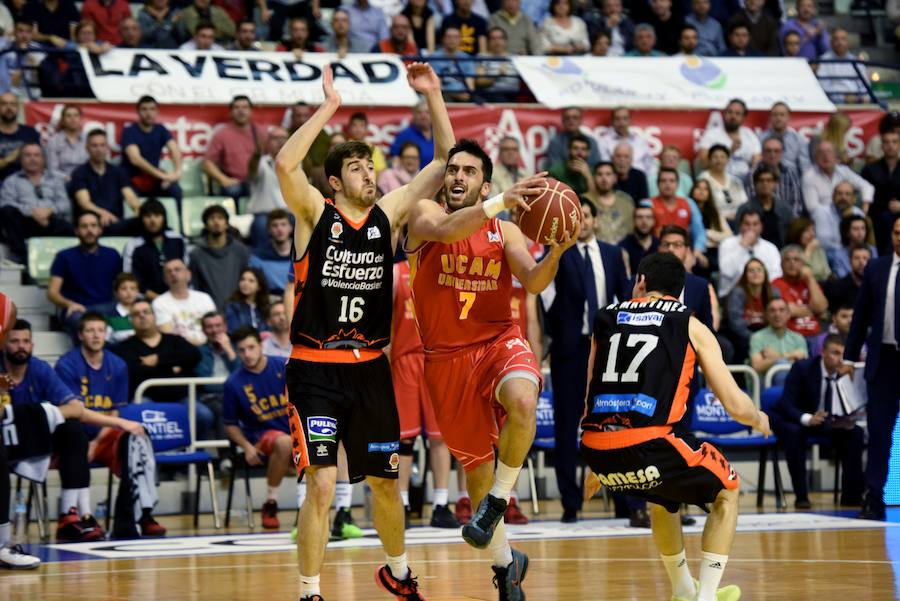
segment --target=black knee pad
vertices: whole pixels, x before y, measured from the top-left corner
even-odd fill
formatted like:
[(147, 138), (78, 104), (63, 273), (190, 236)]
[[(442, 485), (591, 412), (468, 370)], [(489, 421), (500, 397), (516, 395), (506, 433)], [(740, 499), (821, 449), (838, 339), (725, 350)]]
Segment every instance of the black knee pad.
[(414, 439), (405, 439), (400, 441), (399, 446), (399, 450), (398, 452), (400, 456), (412, 456), (414, 453)]

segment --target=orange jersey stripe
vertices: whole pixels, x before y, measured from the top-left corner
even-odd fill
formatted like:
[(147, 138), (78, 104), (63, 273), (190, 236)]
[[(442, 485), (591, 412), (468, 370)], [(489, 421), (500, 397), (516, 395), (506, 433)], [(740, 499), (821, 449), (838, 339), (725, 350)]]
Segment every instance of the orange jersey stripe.
[(339, 363), (355, 363), (373, 360), (378, 358), (384, 353), (379, 349), (362, 348), (360, 349), (317, 349), (294, 345), (290, 357), (292, 359), (314, 362)]
[(609, 432), (601, 432), (585, 430), (582, 435), (582, 444), (596, 450), (605, 450), (618, 449), (632, 446), (668, 435), (672, 432), (671, 426), (652, 426), (637, 428), (631, 428)]

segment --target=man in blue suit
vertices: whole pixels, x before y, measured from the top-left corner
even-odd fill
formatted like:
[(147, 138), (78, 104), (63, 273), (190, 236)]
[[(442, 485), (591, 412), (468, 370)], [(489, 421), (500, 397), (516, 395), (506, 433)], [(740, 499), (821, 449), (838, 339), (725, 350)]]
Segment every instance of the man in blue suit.
[(809, 509), (806, 463), (806, 445), (809, 437), (830, 437), (840, 456), (843, 470), (841, 505), (860, 505), (863, 487), (862, 457), (864, 432), (850, 415), (856, 408), (856, 403), (848, 395), (849, 391), (843, 384), (840, 372), (845, 348), (843, 338), (836, 333), (826, 336), (821, 356), (797, 361), (793, 364), (785, 382), (783, 396), (769, 411), (772, 427), (785, 454), (793, 485), (796, 509)]
[(847, 363), (858, 361), (863, 344), (867, 346), (865, 374), (868, 395), (867, 416), (869, 436), (869, 447), (865, 478), (866, 491), (860, 518), (864, 519), (885, 520), (884, 487), (887, 477), (894, 425), (897, 418), (900, 398), (900, 378), (897, 374), (900, 367), (900, 278), (897, 273), (900, 268), (900, 215), (893, 223), (891, 234), (893, 252), (889, 255), (870, 260), (865, 270), (857, 299), (844, 353), (845, 371), (852, 371), (852, 366)]
[(550, 338), (551, 374), (554, 396), (555, 440), (555, 469), (564, 511), (562, 522), (575, 522), (582, 505), (582, 489), (575, 475), (578, 462), (578, 426), (583, 413), (593, 320), (598, 309), (610, 303), (630, 298), (624, 257), (621, 248), (596, 240), (594, 229), (596, 207), (587, 200), (582, 200), (581, 208), (583, 217), (582, 227), (577, 244), (562, 255), (555, 280), (541, 295), (546, 314), (545, 325)]

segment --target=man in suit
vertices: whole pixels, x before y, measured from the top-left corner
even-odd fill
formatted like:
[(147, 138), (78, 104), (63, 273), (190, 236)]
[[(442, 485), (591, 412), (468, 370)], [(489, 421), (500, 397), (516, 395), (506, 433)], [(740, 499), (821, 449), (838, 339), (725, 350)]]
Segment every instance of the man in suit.
[(845, 387), (846, 379), (839, 373), (845, 349), (842, 337), (836, 333), (826, 336), (821, 357), (799, 360), (793, 364), (785, 382), (783, 395), (769, 412), (772, 426), (785, 453), (795, 493), (795, 508), (803, 510), (812, 508), (807, 494), (806, 449), (808, 437), (830, 437), (839, 454), (843, 470), (841, 505), (860, 505), (863, 485), (862, 457), (864, 433), (853, 417), (848, 417), (856, 408), (857, 403), (848, 396), (853, 385)]
[(891, 234), (893, 253), (870, 260), (864, 272), (844, 353), (844, 371), (852, 372), (852, 362), (858, 361), (863, 344), (867, 346), (865, 377), (867, 384), (867, 419), (869, 435), (869, 447), (865, 478), (866, 491), (860, 518), (864, 519), (885, 520), (884, 488), (887, 478), (893, 428), (898, 414), (898, 401), (900, 397), (900, 379), (896, 374), (900, 364), (900, 255), (900, 214), (893, 223)]
[(578, 461), (578, 426), (583, 413), (588, 363), (591, 347), (592, 324), (597, 310), (616, 300), (630, 299), (627, 283), (625, 261), (621, 248), (597, 241), (594, 231), (595, 206), (587, 200), (582, 200), (581, 208), (583, 217), (578, 243), (562, 255), (555, 280), (541, 295), (546, 314), (545, 324), (550, 337), (551, 373), (554, 395), (555, 439), (555, 469), (564, 511), (562, 522), (575, 522), (582, 505), (582, 489), (575, 475)]

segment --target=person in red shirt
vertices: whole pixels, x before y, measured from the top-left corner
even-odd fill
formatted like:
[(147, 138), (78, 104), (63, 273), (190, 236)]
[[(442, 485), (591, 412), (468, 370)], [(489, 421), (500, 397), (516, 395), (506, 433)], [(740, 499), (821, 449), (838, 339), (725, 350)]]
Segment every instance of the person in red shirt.
[(417, 54), (418, 50), (416, 45), (411, 36), (411, 28), (409, 20), (405, 15), (395, 15), (392, 20), (389, 32), (389, 37), (382, 39), (373, 47), (371, 51), (377, 53), (389, 53), (404, 56)]
[[(445, 443), (466, 470), (467, 488), (478, 509), (463, 529), (463, 539), (476, 548), (490, 548), (501, 599), (522, 595), (521, 586), (529, 561), (525, 554), (510, 548), (502, 521), (513, 486), (535, 435), (537, 398), (542, 385), (540, 365), (510, 314), (511, 279), (514, 275), (528, 292), (537, 294), (553, 282), (562, 253), (577, 242), (580, 225), (560, 243), (552, 243), (540, 264), (529, 253), (525, 237), (515, 224), (497, 219), (499, 212), (517, 206), (528, 209), (525, 197), (539, 194), (546, 184), (545, 172), (520, 181), (504, 193), (487, 200), (492, 172), (491, 160), (477, 142), (464, 139), (451, 149), (444, 177), (444, 207), (426, 198), (411, 207), (407, 245), (410, 261), (415, 314), (426, 353), (425, 376)], [(498, 426), (498, 414), (507, 416), (502, 428)], [(496, 471), (494, 446), (500, 448)]]
[(115, 47), (123, 42), (119, 29), (119, 24), (125, 19), (131, 17), (131, 11), (127, 0), (85, 0), (81, 15), (83, 20), (94, 21), (97, 39), (107, 42)]
[(658, 236), (665, 225), (676, 225), (690, 232), (691, 218), (691, 209), (687, 200), (677, 195), (679, 180), (679, 175), (676, 169), (665, 167), (661, 167), (657, 179), (659, 194), (651, 200), (656, 225), (655, 226), (654, 235)]
[(781, 251), (783, 276), (776, 279), (772, 282), (773, 288), (777, 289), (788, 304), (790, 318), (787, 328), (806, 337), (816, 337), (822, 329), (818, 318), (828, 309), (828, 302), (821, 288), (813, 276), (811, 268), (804, 263), (803, 250), (799, 245), (788, 245)]

